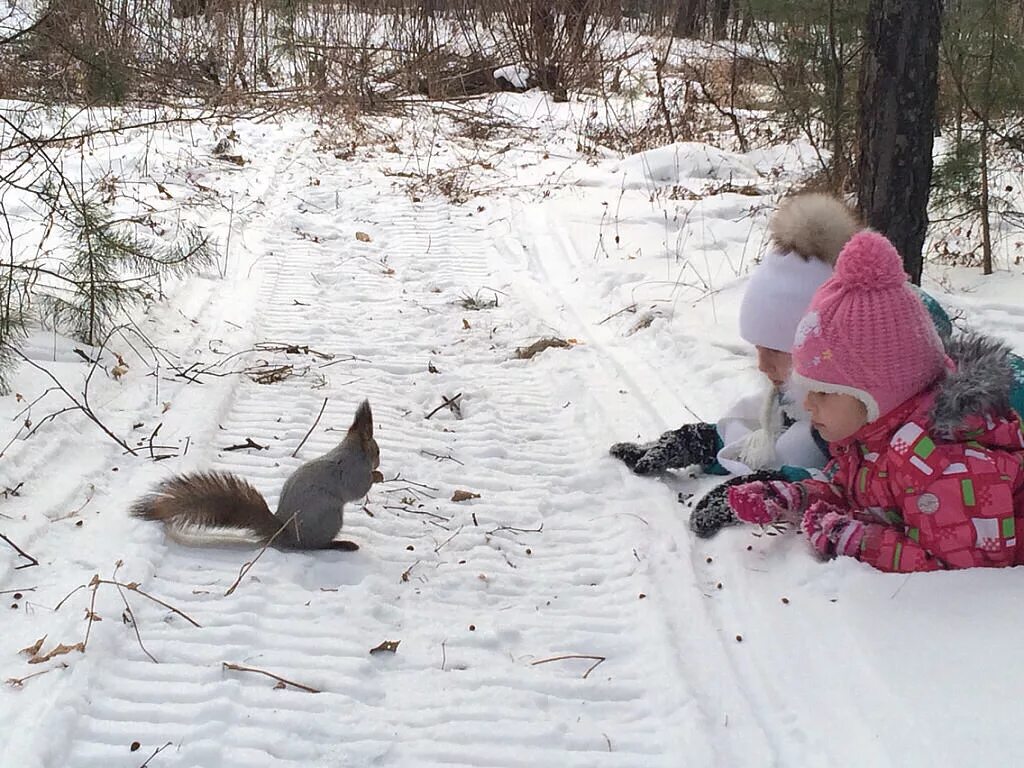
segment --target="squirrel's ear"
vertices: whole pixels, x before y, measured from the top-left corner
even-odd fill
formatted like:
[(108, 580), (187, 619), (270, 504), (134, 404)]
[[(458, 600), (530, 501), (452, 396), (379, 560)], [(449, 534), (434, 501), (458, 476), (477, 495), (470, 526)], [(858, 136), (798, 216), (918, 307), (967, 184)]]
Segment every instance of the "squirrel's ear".
[(371, 409), (368, 400), (364, 400), (357, 410), (352, 424), (348, 432), (357, 432), (363, 439), (371, 439), (373, 436), (373, 419)]

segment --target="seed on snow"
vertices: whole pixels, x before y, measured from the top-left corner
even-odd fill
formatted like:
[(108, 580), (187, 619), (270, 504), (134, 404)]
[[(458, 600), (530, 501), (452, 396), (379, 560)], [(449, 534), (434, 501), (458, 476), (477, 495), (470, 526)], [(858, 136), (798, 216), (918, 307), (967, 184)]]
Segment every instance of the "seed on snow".
[(742, 635), (737, 634), (736, 637), (736, 641), (738, 642), (742, 642), (743, 640), (743, 639)]

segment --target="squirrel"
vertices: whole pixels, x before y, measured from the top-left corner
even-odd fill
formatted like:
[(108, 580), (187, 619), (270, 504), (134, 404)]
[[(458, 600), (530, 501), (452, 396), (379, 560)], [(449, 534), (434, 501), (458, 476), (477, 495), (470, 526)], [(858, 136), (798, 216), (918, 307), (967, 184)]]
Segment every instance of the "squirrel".
[(276, 514), (272, 513), (265, 499), (255, 487), (242, 478), (229, 473), (213, 471), (179, 475), (164, 481), (132, 506), (131, 513), (134, 517), (164, 522), (169, 536), (186, 545), (196, 545), (197, 539), (178, 537), (181, 527), (234, 529), (250, 532), (258, 537), (260, 545), (299, 550), (328, 549), (358, 550), (353, 542), (333, 540), (342, 527), (344, 504), (365, 496), (373, 483), (384, 479), (379, 471), (379, 448), (373, 436), (373, 420), (369, 402), (365, 400), (359, 407), (344, 439), (331, 451), (298, 467), (284, 483)]

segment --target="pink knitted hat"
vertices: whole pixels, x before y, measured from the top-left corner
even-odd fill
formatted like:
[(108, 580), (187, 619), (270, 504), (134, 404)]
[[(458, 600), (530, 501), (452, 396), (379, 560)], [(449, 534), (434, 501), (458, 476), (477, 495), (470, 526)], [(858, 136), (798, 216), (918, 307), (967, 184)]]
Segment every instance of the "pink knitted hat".
[(899, 254), (888, 240), (876, 232), (865, 230), (851, 238), (839, 255), (833, 276), (819, 288), (797, 330), (793, 352), (795, 385), (810, 391), (851, 394), (865, 403), (869, 423), (930, 386), (945, 371), (947, 360), (940, 338), (922, 302), (909, 286)]

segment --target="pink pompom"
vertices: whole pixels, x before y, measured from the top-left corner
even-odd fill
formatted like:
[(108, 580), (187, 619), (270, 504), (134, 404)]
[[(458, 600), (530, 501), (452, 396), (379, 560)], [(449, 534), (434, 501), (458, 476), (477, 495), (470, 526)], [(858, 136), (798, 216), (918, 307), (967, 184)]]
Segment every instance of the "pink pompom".
[(835, 279), (845, 286), (866, 289), (886, 288), (903, 284), (907, 280), (900, 255), (889, 240), (877, 232), (866, 230), (853, 236), (844, 247), (838, 258), (835, 269)]

